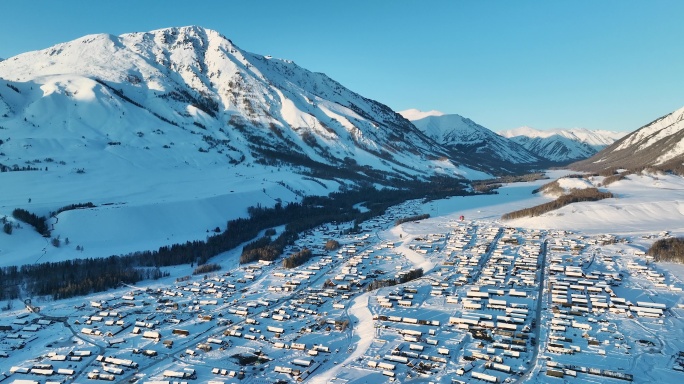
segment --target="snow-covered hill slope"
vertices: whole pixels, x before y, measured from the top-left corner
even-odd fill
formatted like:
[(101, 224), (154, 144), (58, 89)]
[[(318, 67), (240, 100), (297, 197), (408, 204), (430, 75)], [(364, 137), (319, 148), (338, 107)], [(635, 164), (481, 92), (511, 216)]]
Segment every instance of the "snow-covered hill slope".
[(678, 236), (684, 235), (684, 179), (680, 176), (647, 172), (637, 175), (631, 175), (627, 178), (611, 184), (607, 187), (602, 186), (603, 177), (590, 178), (593, 187), (600, 187), (612, 193), (617, 197), (594, 202), (575, 203), (541, 215), (506, 221), (507, 225), (541, 229), (562, 229), (587, 233), (618, 233), (624, 236), (631, 234), (656, 234), (663, 231), (669, 231)]
[(677, 168), (681, 169), (684, 164), (684, 108), (679, 109), (648, 124), (629, 134), (590, 158), (572, 165), (576, 169), (597, 171), (603, 169), (614, 168), (637, 169), (651, 166), (669, 168)]
[(539, 163), (541, 159), (528, 151), (520, 145), (501, 136), (471, 120), (456, 114), (430, 115), (411, 122), (427, 135), (450, 150), (450, 155), (458, 161), (474, 167), (479, 164), (495, 172), (500, 169), (512, 171), (521, 167), (527, 167)]
[(567, 129), (559, 129), (543, 131), (528, 127), (522, 127), (499, 132), (499, 134), (514, 141), (536, 155), (550, 161), (562, 163), (588, 158), (626, 134), (622, 132), (614, 132), (601, 130), (593, 131), (581, 128)]

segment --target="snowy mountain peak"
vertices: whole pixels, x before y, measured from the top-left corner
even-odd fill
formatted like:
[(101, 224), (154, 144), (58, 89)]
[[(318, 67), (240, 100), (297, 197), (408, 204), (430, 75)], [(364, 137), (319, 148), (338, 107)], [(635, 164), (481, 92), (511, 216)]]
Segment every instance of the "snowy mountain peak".
[(534, 128), (527, 126), (520, 127), (508, 130), (501, 131), (497, 132), (502, 136), (509, 138), (517, 136), (539, 137), (539, 136), (544, 134), (545, 131), (538, 130)]
[(411, 121), (422, 119), (426, 117), (433, 116), (441, 116), (445, 113), (435, 110), (427, 111), (427, 112), (416, 109), (408, 109), (403, 111), (397, 112), (401, 115), (408, 120)]
[(446, 115), (431, 115), (412, 122), (428, 135), (445, 144), (464, 144), (482, 141), (490, 135), (491, 131), (469, 119), (457, 114), (450, 114)]
[(501, 168), (511, 171), (522, 166), (529, 166), (537, 163), (541, 160), (517, 144), (499, 135), (469, 119), (456, 114), (429, 116), (411, 122), (428, 136), (449, 149), (452, 156), (462, 162), (473, 166), (477, 163), (492, 169)]

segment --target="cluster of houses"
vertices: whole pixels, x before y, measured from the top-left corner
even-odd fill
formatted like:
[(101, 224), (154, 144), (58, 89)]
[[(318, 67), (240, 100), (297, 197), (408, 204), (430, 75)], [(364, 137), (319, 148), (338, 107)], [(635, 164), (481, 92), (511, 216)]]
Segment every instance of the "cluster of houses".
[[(558, 237), (549, 251), (547, 289), (551, 314), (550, 323), (544, 349), (553, 359), (547, 362), (546, 375), (565, 379), (575, 377), (580, 373), (628, 381), (634, 380), (632, 374), (624, 371), (623, 366), (593, 367), (586, 366), (587, 359), (572, 358), (576, 354), (590, 354), (605, 359), (611, 356), (629, 355), (631, 350), (641, 344), (651, 347), (656, 344), (649, 340), (634, 341), (624, 337), (620, 330), (620, 323), (626, 321), (655, 321), (668, 315), (669, 309), (667, 304), (658, 300), (658, 296), (644, 294), (651, 289), (680, 292), (681, 288), (664, 284), (664, 276), (652, 270), (642, 252), (633, 260), (625, 256), (617, 257), (598, 248), (584, 249), (585, 245), (603, 245), (612, 244), (609, 236), (603, 236), (598, 240), (589, 240), (583, 245)], [(625, 287), (623, 283), (625, 278), (642, 279), (650, 286), (637, 290)], [(578, 248), (584, 250), (577, 253)]]
[[(378, 293), (374, 319), (380, 324), (374, 349), (368, 354), (382, 357), (368, 360), (367, 365), (388, 376), (443, 373), (448, 360), (458, 364), (455, 382), (504, 382), (524, 373), (537, 352), (555, 360), (568, 359), (561, 371), (566, 379), (581, 374), (628, 381), (633, 379), (631, 374), (610, 366), (592, 367), (572, 359), (573, 355), (590, 353), (605, 357), (608, 344), (619, 353), (628, 354), (631, 347), (610, 317), (616, 316), (627, 321), (640, 318), (650, 319), (666, 316), (670, 308), (654, 296), (638, 300), (629, 295), (622, 297), (621, 284), (625, 274), (632, 274), (651, 282), (653, 288), (680, 291), (673, 283), (663, 287), (664, 276), (640, 261), (630, 261), (626, 270), (616, 263), (613, 256), (596, 247), (617, 243), (610, 235), (587, 240), (564, 231), (548, 233), (496, 227), (478, 227), (465, 223), (456, 227), (446, 237), (434, 234), (421, 237), (412, 249), (428, 251), (427, 255), (443, 259), (442, 265), (435, 269), (436, 273), (398, 289), (386, 288)], [(423, 303), (441, 299), (440, 304), (452, 311), (446, 320), (434, 315), (421, 317), (416, 313), (430, 313)], [(559, 377), (558, 368), (549, 368), (544, 370), (548, 376)], [(542, 318), (545, 327), (538, 328)]]
[(25, 364), (16, 366), (11, 366), (8, 371), (3, 373), (4, 376), (0, 376), (0, 383), (6, 379), (14, 378), (14, 383), (39, 383), (41, 378), (45, 378), (45, 384), (67, 382), (72, 379), (75, 373), (75, 368), (79, 362), (91, 356), (92, 352), (88, 350), (71, 349), (67, 354), (60, 354), (53, 352), (49, 352), (41, 358), (35, 360), (29, 364)]
[(644, 260), (643, 262), (636, 260), (634, 260), (627, 262), (627, 271), (631, 274), (645, 279), (651, 282), (656, 289), (677, 292), (681, 292), (682, 288), (677, 286), (674, 284), (668, 284), (664, 274), (653, 269), (653, 257), (644, 255), (644, 251), (637, 251), (634, 256), (642, 256)]
[(634, 378), (632, 374), (614, 370), (591, 367), (580, 366), (571, 364), (563, 364), (553, 361), (546, 361), (546, 375), (550, 377), (562, 378), (576, 378), (578, 373), (586, 374), (596, 376), (599, 380), (607, 378), (611, 379), (622, 380), (631, 382)]
[(396, 376), (411, 377), (446, 374), (448, 366), (456, 363), (459, 367), (453, 380), (463, 381), (471, 379), (498, 382), (517, 375), (519, 366), (526, 360), (531, 338), (530, 328), (534, 320), (534, 311), (530, 309), (538, 292), (532, 289), (539, 281), (540, 233), (529, 234), (529, 241), (515, 230), (489, 226), (478, 227), (459, 222), (448, 234), (431, 234), (412, 241), (421, 243), (414, 246), (414, 250), (428, 250), (427, 255), (442, 261), (434, 273), (396, 288), (384, 288), (375, 296), (376, 304), (374, 318), (378, 325), (374, 347), (367, 355), (381, 356), (381, 359), (369, 359), (366, 365), (392, 378)]

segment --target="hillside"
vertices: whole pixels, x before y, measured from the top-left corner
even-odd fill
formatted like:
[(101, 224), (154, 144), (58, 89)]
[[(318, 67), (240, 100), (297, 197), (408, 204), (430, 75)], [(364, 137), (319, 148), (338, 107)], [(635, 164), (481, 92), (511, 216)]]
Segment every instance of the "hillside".
[(684, 160), (684, 107), (659, 118), (624, 137), (590, 158), (570, 165), (573, 169), (589, 171), (599, 171), (609, 169), (629, 169), (633, 170), (651, 167), (666, 170), (675, 170), (681, 173)]

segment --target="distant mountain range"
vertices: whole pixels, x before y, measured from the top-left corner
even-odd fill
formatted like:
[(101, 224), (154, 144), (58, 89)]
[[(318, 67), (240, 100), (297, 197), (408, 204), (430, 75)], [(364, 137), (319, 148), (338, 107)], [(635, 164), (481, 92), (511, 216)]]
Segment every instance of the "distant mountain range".
[(625, 132), (614, 132), (601, 130), (593, 131), (581, 128), (545, 130), (538, 130), (528, 127), (522, 127), (511, 130), (501, 131), (499, 134), (519, 144), (536, 155), (553, 162), (569, 162), (588, 158), (626, 134)]
[[(442, 115), (431, 113), (431, 114), (411, 122), (428, 136), (447, 148), (450, 156), (460, 163), (475, 167), (481, 167), (493, 173), (501, 169), (510, 172), (518, 172), (522, 169), (533, 168), (544, 161), (520, 145), (499, 135), (488, 129), (468, 119), (456, 114)], [(420, 116), (422, 114), (401, 112), (405, 116)]]
[(621, 137), (625, 133), (604, 131), (591, 131), (584, 129), (575, 129), (542, 131), (527, 127), (495, 133), (469, 119), (456, 114), (447, 115), (437, 111), (423, 112), (414, 109), (400, 112), (404, 117), (410, 120), (427, 135), (449, 149), (451, 155), (463, 164), (479, 164), (494, 169), (507, 167), (511, 170), (527, 167), (543, 167), (551, 165), (561, 165), (589, 157)]
[(571, 165), (574, 169), (590, 171), (597, 171), (609, 169), (622, 169), (635, 170), (652, 167), (664, 170), (684, 170), (684, 107), (664, 116), (663, 116), (627, 135), (588, 159), (580, 161)]

